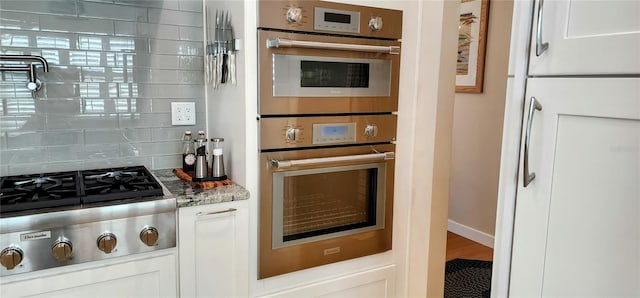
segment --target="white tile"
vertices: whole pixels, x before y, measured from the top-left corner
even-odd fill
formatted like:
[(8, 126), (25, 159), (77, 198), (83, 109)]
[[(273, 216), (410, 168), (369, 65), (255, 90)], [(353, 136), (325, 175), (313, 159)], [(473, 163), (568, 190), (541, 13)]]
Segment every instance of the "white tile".
[(145, 7), (151, 7), (158, 8), (171, 9), (175, 10), (179, 9), (179, 0), (161, 0), (163, 1), (157, 0), (114, 0), (114, 3), (118, 4), (138, 6)]
[(203, 45), (201, 42), (179, 41), (167, 40), (151, 39), (149, 42), (149, 48), (151, 53), (156, 54), (174, 54), (189, 56), (203, 56)]
[(152, 157), (153, 163), (152, 169), (154, 170), (163, 169), (169, 169), (180, 168), (182, 165), (182, 155), (180, 154), (173, 154), (171, 155), (160, 155), (154, 156)]
[(75, 129), (73, 128), (82, 129), (117, 129), (118, 127), (117, 114), (78, 114), (71, 117), (69, 115), (55, 114), (50, 114), (46, 116), (46, 126), (48, 130), (57, 129)]
[(8, 171), (9, 175), (31, 174), (36, 173), (45, 173), (56, 172), (71, 171), (81, 169), (83, 165), (83, 161), (64, 161), (60, 162), (43, 162), (27, 164), (18, 162), (12, 165), (8, 165)]
[(33, 32), (36, 36), (35, 40), (36, 42), (36, 47), (40, 48), (51, 49), (76, 49), (76, 42), (78, 39), (78, 35), (74, 33), (67, 33), (49, 32), (41, 31), (39, 32)]
[(163, 84), (159, 85), (149, 84), (139, 84), (139, 88), (138, 93), (139, 97), (146, 98), (160, 98), (193, 99), (204, 98), (204, 92), (203, 88), (198, 88), (193, 86), (187, 85), (175, 84)]
[(39, 30), (39, 17), (33, 14), (3, 11), (0, 15), (0, 29), (6, 30), (9, 29), (34, 30)]
[(179, 66), (181, 69), (190, 70), (198, 70), (202, 71), (203, 69), (204, 59), (203, 57), (195, 56), (179, 56)]
[(78, 15), (82, 17), (88, 17), (109, 19), (116, 20), (126, 20), (140, 22), (148, 22), (147, 13), (147, 8), (118, 5), (94, 2), (78, 2)]
[(179, 27), (172, 25), (142, 23), (118, 21), (115, 21), (115, 34), (119, 36), (131, 36), (140, 38), (144, 37), (148, 38), (165, 39), (171, 39), (175, 40), (179, 39)]
[(51, 31), (73, 33), (81, 33), (103, 35), (114, 35), (114, 25), (112, 20), (93, 19), (89, 19), (59, 16), (44, 16), (40, 16), (40, 26), (42, 31)]
[(141, 128), (146, 127), (150, 128), (155, 127), (171, 127), (171, 117), (170, 113), (154, 113), (128, 113), (124, 114), (119, 114), (119, 126), (122, 128)]
[(93, 157), (84, 161), (84, 169), (94, 169), (111, 167), (115, 167), (136, 166), (142, 165), (150, 169), (152, 168), (152, 157), (120, 157), (116, 158), (108, 159), (97, 157), (93, 158)]
[(80, 81), (81, 72), (79, 67), (73, 66), (65, 66), (51, 65), (50, 63), (49, 72), (43, 72), (38, 74), (39, 79), (44, 82), (68, 82), (68, 83)]
[(181, 127), (165, 128), (151, 128), (152, 141), (181, 141), (183, 137), (185, 131), (189, 130), (195, 135), (198, 131), (203, 129), (196, 126), (179, 126)]
[(202, 27), (192, 27), (180, 26), (179, 29), (179, 39), (181, 40), (196, 41), (202, 42), (204, 38), (203, 33), (203, 31)]
[(121, 144), (121, 152), (122, 156), (147, 156), (167, 154), (179, 154), (182, 149), (182, 141), (166, 141), (164, 142), (151, 142), (131, 143)]
[[(80, 98), (80, 89), (78, 83), (63, 83), (47, 82), (43, 82), (41, 92), (42, 96), (46, 96), (48, 99), (59, 98), (57, 99), (76, 98)], [(51, 104), (54, 105), (53, 101)]]
[(152, 54), (136, 53), (136, 55), (132, 56), (132, 62), (128, 65), (137, 68), (146, 68), (169, 69), (179, 69), (179, 57), (175, 55), (160, 55)]
[(18, 47), (22, 48), (31, 47), (35, 47), (36, 43), (36, 39), (35, 37), (37, 33), (35, 32), (8, 29), (8, 30), (3, 29), (0, 35), (0, 46), (5, 47)]
[(84, 134), (85, 138), (84, 140), (86, 144), (102, 144), (113, 143), (136, 142), (142, 142), (151, 140), (151, 129), (147, 128), (141, 129), (130, 129), (108, 130), (85, 130)]
[(148, 9), (149, 19), (149, 23), (155, 23), (187, 26), (202, 27), (203, 21), (203, 17), (202, 13), (191, 12), (185, 11), (181, 11), (162, 9), (150, 8)]
[(179, 0), (179, 9), (185, 11), (199, 12), (202, 13), (203, 9), (203, 1), (199, 0)]
[(75, 16), (77, 13), (75, 0), (49, 0), (45, 1), (41, 0), (2, 0), (1, 7), (2, 10), (11, 11), (15, 11), (31, 13), (53, 14), (58, 15), (66, 15)]

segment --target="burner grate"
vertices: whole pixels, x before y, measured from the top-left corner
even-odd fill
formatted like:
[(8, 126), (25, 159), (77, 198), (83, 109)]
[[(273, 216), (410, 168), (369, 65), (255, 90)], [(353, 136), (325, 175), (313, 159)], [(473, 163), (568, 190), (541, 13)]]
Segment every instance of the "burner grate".
[(83, 180), (82, 189), (84, 194), (83, 203), (91, 203), (115, 200), (154, 196), (162, 196), (163, 192), (160, 185), (144, 166), (132, 167), (104, 169), (81, 171), (81, 176)]
[(162, 187), (144, 166), (127, 167), (51, 173), (21, 175), (5, 177), (0, 177), (0, 213), (6, 214), (10, 212), (77, 205), (137, 198), (163, 196)]
[(2, 178), (0, 185), (0, 210), (3, 212), (8, 212), (73, 205), (81, 204), (80, 191), (77, 181), (77, 172), (64, 172), (60, 173), (50, 173), (23, 175), (7, 177)]

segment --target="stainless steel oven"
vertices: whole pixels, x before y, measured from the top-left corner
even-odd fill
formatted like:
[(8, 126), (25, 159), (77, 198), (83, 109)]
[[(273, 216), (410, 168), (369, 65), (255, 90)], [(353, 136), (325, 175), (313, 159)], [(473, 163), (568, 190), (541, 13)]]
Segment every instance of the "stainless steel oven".
[[(391, 249), (393, 202), (394, 160), (396, 121), (396, 115), (356, 115), (348, 116), (261, 118), (261, 145), (260, 244), (260, 264), (259, 277), (263, 278), (312, 267), (382, 252)], [(291, 255), (304, 255), (304, 258), (292, 258)]]
[[(309, 1), (300, 2), (300, 6), (290, 5), (272, 1), (262, 1), (260, 5), (259, 57), (260, 83), (259, 113), (263, 115), (338, 113), (370, 113), (395, 111), (397, 107), (399, 76), (400, 42), (401, 12), (380, 9), (353, 7), (332, 3)], [(300, 10), (300, 21), (288, 22), (290, 12)], [(370, 29), (369, 22), (380, 21), (380, 30)], [(305, 31), (311, 31), (316, 34), (310, 34)]]
[(382, 252), (391, 250), (392, 230), (395, 142), (397, 120), (400, 44), (402, 12), (398, 11), (320, 1), (271, 1), (259, 1), (258, 41), (259, 67), (260, 174), (259, 279)]

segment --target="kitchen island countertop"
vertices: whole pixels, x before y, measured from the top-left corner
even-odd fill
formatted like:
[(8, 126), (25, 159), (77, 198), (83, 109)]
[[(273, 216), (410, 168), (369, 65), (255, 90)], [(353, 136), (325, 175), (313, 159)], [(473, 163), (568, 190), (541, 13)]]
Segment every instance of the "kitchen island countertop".
[(228, 185), (206, 189), (198, 188), (194, 187), (188, 183), (183, 181), (174, 174), (171, 169), (165, 169), (161, 170), (154, 170), (153, 173), (160, 181), (176, 198), (178, 208), (185, 207), (212, 204), (232, 201), (245, 200), (249, 198), (249, 192), (243, 187), (237, 184)]

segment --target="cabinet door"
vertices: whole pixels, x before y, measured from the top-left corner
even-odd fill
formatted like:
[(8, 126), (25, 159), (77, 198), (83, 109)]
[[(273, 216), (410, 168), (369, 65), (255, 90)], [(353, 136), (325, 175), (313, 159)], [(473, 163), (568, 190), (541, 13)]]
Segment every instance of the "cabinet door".
[[(640, 74), (640, 1), (634, 0), (536, 0), (534, 7), (535, 11), (530, 54), (530, 75), (567, 75), (598, 74)], [(548, 49), (538, 56), (536, 52), (536, 44), (548, 43)], [(542, 20), (541, 26), (537, 26), (538, 20)]]
[(57, 268), (46, 274), (32, 273), (25, 274), (25, 279), (4, 283), (0, 287), (0, 297), (58, 297), (62, 298), (75, 297), (81, 298), (90, 297), (177, 297), (176, 257), (174, 248), (170, 254), (161, 255), (148, 258), (128, 261), (118, 264), (113, 264), (114, 260), (100, 261), (90, 265), (83, 264)]
[(337, 298), (341, 297), (348, 298), (362, 297), (373, 298), (377, 298), (392, 297), (395, 292), (395, 265), (387, 266), (353, 274), (343, 276), (315, 283), (297, 287), (264, 296), (260, 296), (260, 298), (277, 298), (285, 297), (296, 298), (300, 297)]
[(248, 208), (247, 201), (225, 203), (183, 208), (179, 209), (180, 290), (180, 296), (185, 297), (244, 297), (248, 295)]
[[(640, 297), (640, 196), (640, 78), (583, 79), (535, 78), (529, 80), (527, 91), (527, 105), (533, 96), (541, 103), (542, 110), (534, 113), (529, 141), (528, 168), (537, 175), (528, 186), (524, 187), (522, 165), (517, 194), (510, 285), (510, 297)], [(528, 159), (522, 154), (521, 163)], [(526, 140), (526, 124), (523, 135)]]

